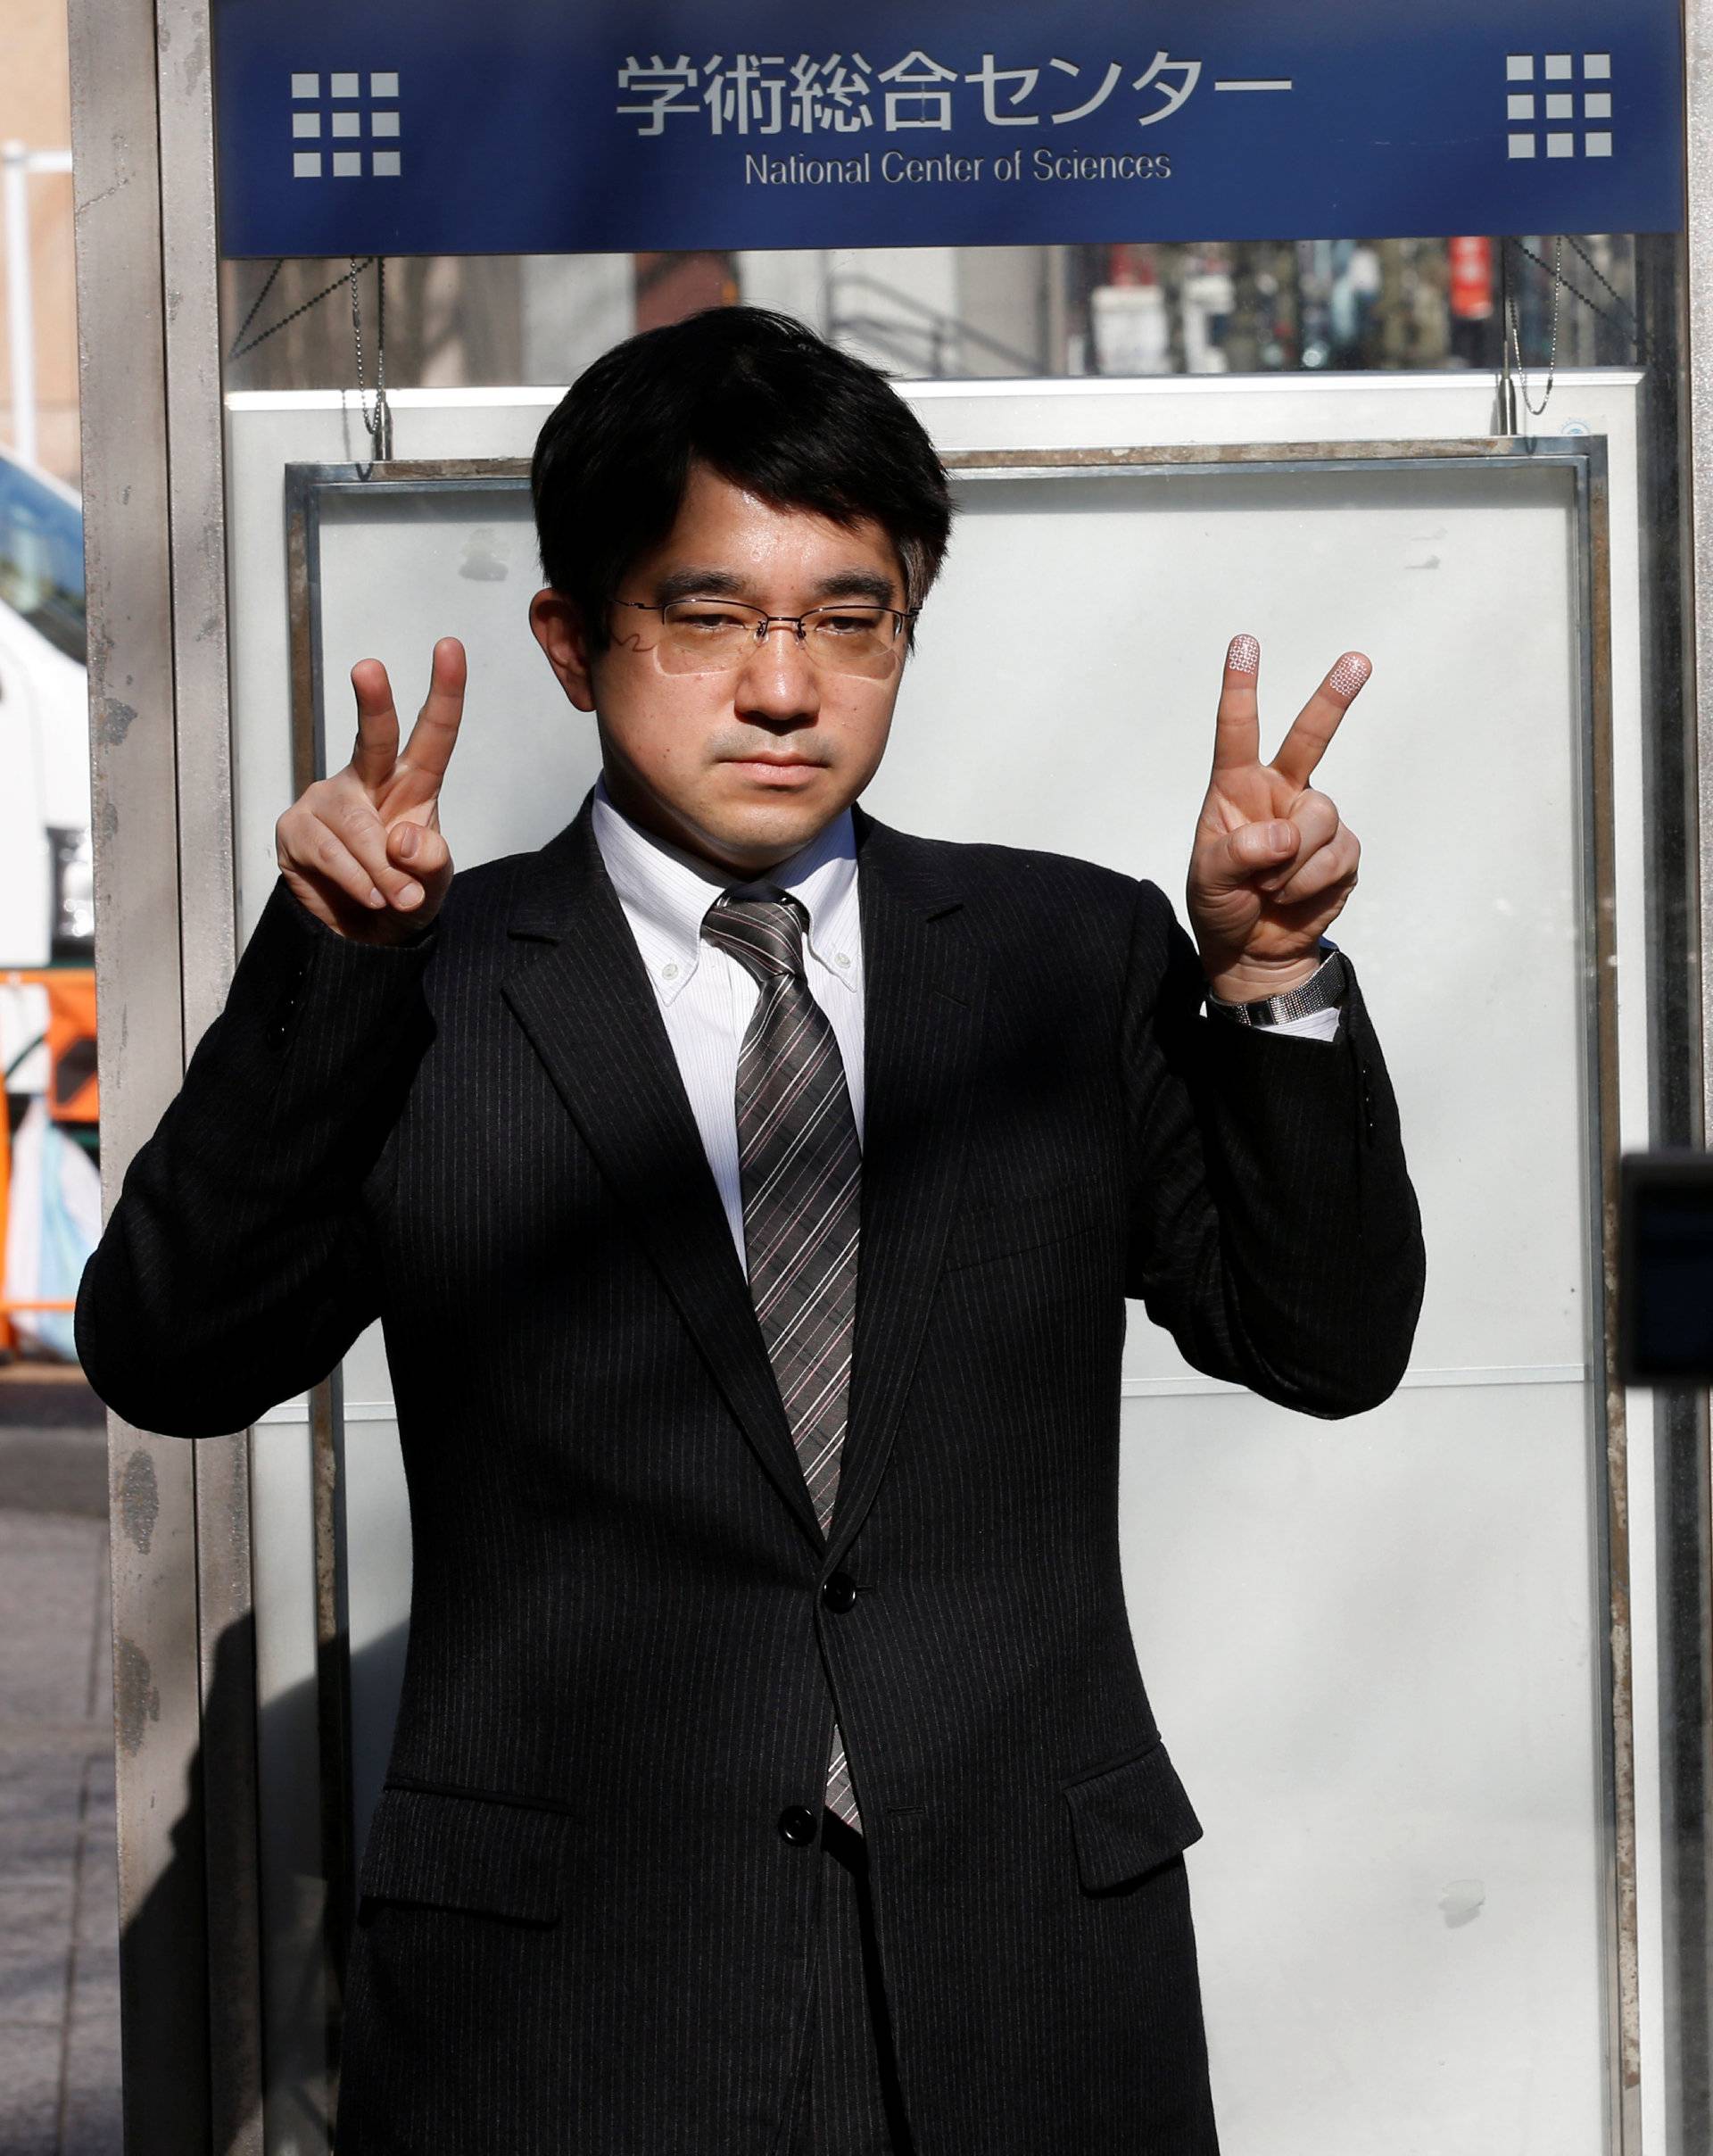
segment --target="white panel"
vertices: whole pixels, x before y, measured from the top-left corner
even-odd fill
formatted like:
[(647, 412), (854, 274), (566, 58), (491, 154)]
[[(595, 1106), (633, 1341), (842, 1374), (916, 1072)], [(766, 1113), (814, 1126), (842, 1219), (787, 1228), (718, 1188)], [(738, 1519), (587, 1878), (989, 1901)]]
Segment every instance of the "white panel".
[(1589, 1631), (1585, 1428), (1577, 1389), (1523, 1387), (1502, 1391), (1407, 1390), (1375, 1415), (1320, 1426), (1245, 1397), (1126, 1405), (1122, 1509), (1126, 1577), (1140, 1657), (1168, 1742), (1208, 1833), (1188, 1857), (1224, 2156), (1593, 2156), (1602, 2148), (1599, 1806)]
[(316, 1686), (313, 1460), (304, 1402), (282, 1404), (252, 1445), (251, 1489), (258, 1704), (257, 1771), (269, 2156), (317, 2156), (311, 2130), (325, 2082), (325, 1948), (321, 1804), (312, 1769), (320, 1746)]
[[(1581, 1364), (1584, 1351), (1576, 810), (1571, 780), (1577, 720), (1568, 477), (1469, 467), (1453, 472), (1137, 476), (966, 483), (948, 570), (928, 608), (882, 768), (865, 798), (876, 813), (911, 830), (1056, 850), (1154, 877), (1179, 908), (1195, 815), (1205, 785), (1223, 651), (1237, 630), (1260, 635), (1264, 746), (1270, 754), (1320, 677), (1347, 645), (1369, 651), (1376, 671), (1315, 775), (1365, 842), (1362, 883), (1336, 933), (1358, 966), (1402, 1090), (1411, 1163), (1424, 1202), (1433, 1288), (1415, 1351), (1425, 1368)], [(1165, 1335), (1134, 1327), (1126, 1374), (1146, 1381), (1185, 1371)]]
[(355, 1846), (361, 1847), (384, 1777), (392, 1733), (393, 1708), (401, 1681), (411, 1576), (407, 1493), (395, 1422), (348, 1413), (345, 1437), (347, 1548), (350, 1554), (347, 1585), (352, 1712), (352, 1749)]
[(405, 735), (427, 690), (433, 645), (440, 635), (457, 635), (470, 655), (469, 684), (459, 738), (442, 798), (442, 823), (456, 861), (468, 865), (545, 843), (572, 816), (600, 768), (594, 718), (570, 705), (559, 690), (527, 626), (527, 605), (541, 582), (526, 492), (515, 492), (429, 507), (401, 497), (357, 507), (344, 496), (323, 516), (321, 601), (329, 757), (345, 762), (354, 734), (354, 702), (347, 676), (357, 659), (378, 657), (387, 668)]

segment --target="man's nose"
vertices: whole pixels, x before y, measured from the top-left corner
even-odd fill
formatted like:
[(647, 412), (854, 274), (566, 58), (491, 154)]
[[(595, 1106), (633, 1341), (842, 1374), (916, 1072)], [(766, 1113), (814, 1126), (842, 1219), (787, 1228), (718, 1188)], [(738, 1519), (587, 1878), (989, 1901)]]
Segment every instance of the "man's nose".
[(782, 621), (773, 623), (749, 652), (734, 685), (734, 699), (739, 713), (750, 713), (776, 722), (815, 716), (820, 707), (819, 676), (793, 625)]

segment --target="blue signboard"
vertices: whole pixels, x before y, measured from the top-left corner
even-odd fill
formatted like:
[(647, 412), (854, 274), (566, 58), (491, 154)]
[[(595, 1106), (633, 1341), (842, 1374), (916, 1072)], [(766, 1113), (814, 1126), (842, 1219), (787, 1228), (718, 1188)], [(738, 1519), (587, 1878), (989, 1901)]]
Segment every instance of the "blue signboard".
[(1682, 225), (1682, 79), (1677, 0), (1440, 0), (1405, 8), (1356, 0), (1160, 0), (1160, 4), (875, 0), (859, 7), (803, 0), (215, 0), (221, 245), (235, 256), (388, 254), (1674, 230)]

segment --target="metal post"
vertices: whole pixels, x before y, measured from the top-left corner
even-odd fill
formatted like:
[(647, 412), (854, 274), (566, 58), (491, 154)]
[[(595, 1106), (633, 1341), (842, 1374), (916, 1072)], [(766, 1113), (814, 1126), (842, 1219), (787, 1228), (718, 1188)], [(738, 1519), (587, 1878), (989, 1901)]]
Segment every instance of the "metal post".
[[(179, 932), (184, 1046), (191, 1049), (220, 1010), (236, 959), (236, 924), (226, 592), (224, 471), (210, 0), (154, 0), (162, 280), (170, 299), (163, 320), (178, 861)], [(207, 1928), (209, 2115), (214, 2156), (260, 2156), (263, 2137), (255, 1679), (248, 1434), (239, 1432), (191, 1447), (201, 1686), (201, 1783)]]
[[(89, 655), (103, 1185), (111, 1200), (123, 1168), (175, 1091), (183, 1070), (170, 551), (154, 14), (152, 0), (74, 0), (70, 11), (86, 572), (91, 635)], [(110, 1420), (120, 1895), (121, 2043), (126, 2146), (130, 2156), (210, 2156), (207, 1912), (203, 1867), (194, 1467), (191, 1447)]]
[[(223, 485), (208, 0), (71, 0), (70, 18), (95, 828), (104, 1183), (111, 1200), (125, 1165), (180, 1082), (186, 1052), (219, 1006), (232, 964), (233, 896), (226, 668)], [(110, 1421), (118, 1759), (122, 2067), (127, 2156), (253, 2156), (261, 2138), (248, 1455), (244, 1435), (189, 1445)], [(51, 169), (55, 153), (36, 153), (30, 166)]]
[[(1667, 1945), (1667, 2149), (1671, 2156), (1705, 2150), (1713, 2125), (1713, 2002), (1707, 1978), (1713, 1946), (1713, 1757), (1707, 1722), (1713, 1711), (1713, 1596), (1709, 1593), (1713, 1518), (1706, 1395), (1663, 1401), (1660, 1500), (1662, 1598), (1661, 1715), (1666, 1736), (1664, 1847)], [(1695, 722), (1684, 742), (1698, 874), (1699, 934), (1692, 938), (1700, 997), (1688, 1048), (1700, 1050), (1701, 1091), (1688, 1117), (1703, 1144), (1713, 1117), (1713, 1068), (1704, 1047), (1713, 1032), (1713, 967), (1706, 962), (1713, 925), (1713, 268), (1707, 242), (1713, 227), (1713, 0), (1687, 0), (1684, 13), (1686, 63), (1686, 216), (1683, 259), (1687, 284), (1685, 352), (1688, 437), (1681, 461), (1687, 493), (1685, 594), (1692, 626), (1683, 659)]]

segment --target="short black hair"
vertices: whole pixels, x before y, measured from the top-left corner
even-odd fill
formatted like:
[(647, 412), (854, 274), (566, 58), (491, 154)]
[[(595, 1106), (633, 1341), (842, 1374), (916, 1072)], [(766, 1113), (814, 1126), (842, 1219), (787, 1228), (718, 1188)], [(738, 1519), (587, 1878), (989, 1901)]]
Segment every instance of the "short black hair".
[(693, 464), (700, 464), (775, 507), (812, 510), (841, 526), (872, 518), (890, 536), (899, 557), (907, 607), (919, 607), (938, 574), (949, 536), (952, 505), (946, 474), (923, 426), (881, 373), (787, 317), (757, 308), (721, 307), (633, 336), (603, 354), (581, 375), (544, 424), (533, 455), (531, 483), (542, 572), (549, 585), (577, 604), (594, 649), (608, 643), (608, 601), (635, 560), (664, 538), (676, 519)]

